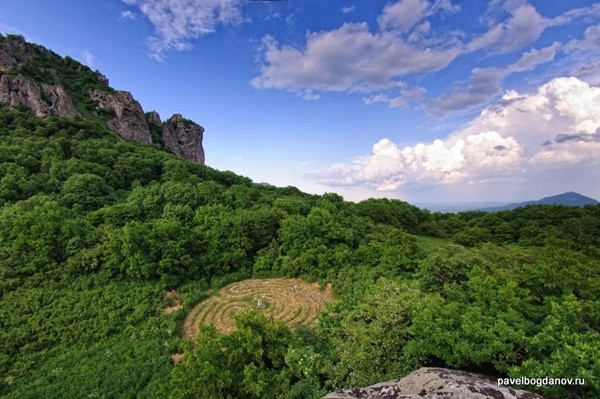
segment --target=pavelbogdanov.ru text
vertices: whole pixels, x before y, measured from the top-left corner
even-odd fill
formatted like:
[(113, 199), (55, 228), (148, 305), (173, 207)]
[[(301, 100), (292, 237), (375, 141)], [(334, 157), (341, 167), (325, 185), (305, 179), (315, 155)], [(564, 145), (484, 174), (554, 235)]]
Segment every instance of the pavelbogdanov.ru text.
[(535, 378), (521, 377), (516, 378), (497, 378), (497, 385), (500, 386), (527, 385), (541, 387), (539, 386), (562, 385), (564, 386), (569, 385), (585, 385), (585, 378), (559, 378), (543, 377)]

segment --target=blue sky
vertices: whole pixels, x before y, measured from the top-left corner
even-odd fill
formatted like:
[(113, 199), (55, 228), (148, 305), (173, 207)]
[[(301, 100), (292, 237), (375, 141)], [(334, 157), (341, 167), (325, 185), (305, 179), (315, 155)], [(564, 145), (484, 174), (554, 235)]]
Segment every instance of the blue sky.
[(310, 193), (337, 192), (352, 200), (374, 197), (391, 197), (421, 203), (535, 199), (571, 190), (600, 199), (600, 3), (589, 1), (547, 1), (497, 0), (486, 2), (439, 0), (298, 1), (212, 0), (113, 0), (81, 1), (3, 0), (0, 4), (0, 32), (18, 33), (63, 55), (70, 55), (107, 75), (113, 87), (132, 92), (146, 111), (155, 110), (165, 119), (178, 112), (206, 128), (204, 143), (208, 165), (281, 186), (294, 185)]

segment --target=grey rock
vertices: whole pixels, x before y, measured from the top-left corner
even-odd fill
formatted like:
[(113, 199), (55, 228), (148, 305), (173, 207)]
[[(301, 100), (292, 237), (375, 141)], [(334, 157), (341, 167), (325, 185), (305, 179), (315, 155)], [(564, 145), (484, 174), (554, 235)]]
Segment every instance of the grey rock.
[(364, 388), (351, 388), (326, 395), (323, 399), (463, 399), (544, 399), (541, 395), (508, 387), (498, 387), (495, 380), (482, 375), (456, 370), (437, 368), (422, 368), (401, 379), (381, 383)]
[(101, 74), (99, 74), (98, 78), (100, 82), (101, 83), (106, 86), (109, 87), (109, 80), (105, 75)]
[(98, 108), (105, 110), (110, 110), (114, 112), (115, 117), (107, 122), (109, 128), (125, 139), (147, 144), (152, 142), (149, 127), (143, 110), (139, 102), (134, 99), (131, 93), (125, 91), (107, 92), (96, 89), (89, 92), (90, 98), (98, 103)]
[(184, 118), (180, 114), (176, 114), (163, 123), (162, 137), (166, 147), (176, 154), (198, 164), (204, 164), (205, 160), (204, 150), (202, 144), (204, 128), (196, 123)]
[(146, 114), (146, 119), (150, 125), (150, 123), (152, 123), (158, 125), (162, 125), (162, 122), (159, 114), (155, 111), (151, 111)]
[(38, 117), (58, 116), (71, 118), (79, 115), (73, 105), (71, 98), (62, 86), (37, 83), (20, 76), (1, 75), (0, 78), (0, 104), (10, 108), (15, 108), (19, 106), (26, 106)]
[(14, 40), (5, 40), (0, 43), (0, 72), (4, 72), (15, 69), (27, 64), (36, 54), (36, 49), (34, 45), (20, 39), (16, 39)]

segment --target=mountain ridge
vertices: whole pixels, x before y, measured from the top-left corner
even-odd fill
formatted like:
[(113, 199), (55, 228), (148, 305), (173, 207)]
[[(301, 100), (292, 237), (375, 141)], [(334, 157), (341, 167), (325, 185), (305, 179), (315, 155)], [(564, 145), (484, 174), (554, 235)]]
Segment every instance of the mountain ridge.
[[(68, 56), (64, 58), (40, 45), (27, 42), (21, 35), (0, 35), (0, 105), (12, 109), (25, 108), (38, 117), (88, 118), (102, 121), (111, 130), (124, 139), (157, 146), (195, 163), (205, 164), (205, 154), (202, 145), (204, 128), (198, 124), (177, 114), (162, 122), (155, 111), (146, 113), (130, 92), (117, 90), (110, 87), (108, 79), (98, 71), (94, 71)], [(154, 124), (151, 130), (150, 123)]]

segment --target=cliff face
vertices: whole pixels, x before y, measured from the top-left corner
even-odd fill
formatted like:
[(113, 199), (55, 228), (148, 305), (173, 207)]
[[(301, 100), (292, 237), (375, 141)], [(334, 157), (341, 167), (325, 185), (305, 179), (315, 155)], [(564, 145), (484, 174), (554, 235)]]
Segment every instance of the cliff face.
[(36, 54), (36, 50), (34, 46), (23, 40), (7, 40), (0, 44), (0, 72), (3, 72), (18, 68), (30, 62)]
[(153, 139), (174, 153), (193, 162), (197, 163), (204, 164), (205, 158), (202, 143), (204, 128), (190, 120), (184, 118), (179, 114), (174, 115), (166, 121), (162, 122), (160, 116), (155, 110), (146, 114), (146, 120), (150, 128)]
[(204, 151), (202, 147), (202, 142), (204, 129), (199, 125), (191, 121), (184, 118), (180, 114), (175, 114), (163, 124), (162, 135), (166, 147), (178, 155), (197, 163), (204, 164), (205, 158)]
[(203, 164), (205, 159), (202, 143), (204, 129), (199, 125), (177, 114), (163, 123), (156, 112), (149, 113), (147, 118), (140, 104), (129, 92), (112, 90), (109, 86), (107, 78), (70, 58), (63, 58), (40, 46), (26, 42), (21, 36), (0, 36), (0, 105), (10, 108), (27, 107), (38, 117), (56, 116), (69, 118), (80, 117), (88, 117), (105, 120), (107, 127), (125, 139), (147, 144), (153, 143), (193, 162)]
[(4, 105), (10, 108), (16, 108), (20, 106), (24, 106), (28, 108), (38, 117), (58, 116), (71, 118), (79, 115), (73, 105), (71, 98), (62, 86), (58, 85), (40, 84), (19, 76), (0, 75), (0, 104)]
[(147, 144), (152, 142), (150, 131), (144, 112), (139, 102), (134, 99), (130, 92), (120, 91), (113, 93), (108, 93), (96, 89), (89, 92), (90, 98), (98, 103), (98, 107), (103, 110), (111, 111), (115, 117), (107, 121), (108, 127), (125, 139)]

